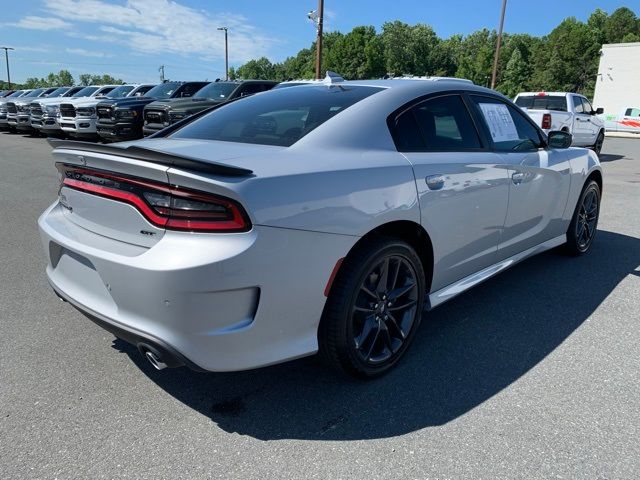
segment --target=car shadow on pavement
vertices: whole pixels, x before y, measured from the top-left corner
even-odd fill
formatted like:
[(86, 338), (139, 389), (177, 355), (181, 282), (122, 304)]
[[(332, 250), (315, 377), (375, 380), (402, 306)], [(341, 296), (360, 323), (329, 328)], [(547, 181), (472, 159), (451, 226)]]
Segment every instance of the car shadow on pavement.
[(247, 372), (231, 373), (196, 373), (184, 368), (157, 372), (142, 358), (136, 349), (119, 340), (114, 341), (114, 347), (127, 354), (149, 378), (175, 398), (209, 418), (223, 430), (260, 439), (354, 440), (391, 437), (452, 421), (499, 393), (533, 368), (581, 326), (625, 277), (635, 273), (640, 261), (640, 239), (606, 231), (599, 231), (593, 249), (588, 255), (578, 258), (568, 257), (554, 251), (532, 258), (425, 315), (419, 332), (406, 358), (388, 375), (372, 381), (354, 380), (330, 371), (314, 357)]
[(598, 158), (601, 163), (608, 162), (610, 162), (622, 159), (627, 158), (625, 155), (613, 154), (600, 154)]

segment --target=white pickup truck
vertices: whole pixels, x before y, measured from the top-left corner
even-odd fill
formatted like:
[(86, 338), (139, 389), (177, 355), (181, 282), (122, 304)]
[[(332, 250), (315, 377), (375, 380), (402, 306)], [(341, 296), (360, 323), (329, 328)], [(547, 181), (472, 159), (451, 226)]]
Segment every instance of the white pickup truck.
[(625, 107), (617, 114), (603, 114), (598, 116), (605, 122), (605, 127), (607, 131), (636, 133), (640, 133), (640, 107)]
[(515, 97), (514, 102), (521, 108), (547, 133), (551, 131), (565, 131), (573, 135), (572, 145), (591, 148), (599, 155), (604, 139), (605, 125), (603, 120), (598, 116), (604, 113), (603, 109), (594, 110), (590, 102), (582, 95), (564, 92), (522, 92)]

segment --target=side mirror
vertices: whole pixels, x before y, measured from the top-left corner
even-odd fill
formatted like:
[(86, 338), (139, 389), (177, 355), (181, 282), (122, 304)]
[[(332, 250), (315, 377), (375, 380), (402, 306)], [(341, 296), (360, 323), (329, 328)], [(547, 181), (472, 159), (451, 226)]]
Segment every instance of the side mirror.
[(570, 133), (562, 131), (551, 131), (548, 135), (548, 144), (550, 148), (565, 149), (571, 146), (572, 140), (572, 136)]
[(598, 108), (593, 113), (593, 114), (598, 115), (600, 115), (604, 113), (604, 108), (600, 107)]

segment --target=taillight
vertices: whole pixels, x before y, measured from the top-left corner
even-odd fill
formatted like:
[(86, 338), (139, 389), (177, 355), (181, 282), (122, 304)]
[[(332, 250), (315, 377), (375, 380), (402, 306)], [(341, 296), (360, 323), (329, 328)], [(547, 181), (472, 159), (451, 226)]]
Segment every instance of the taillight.
[(543, 113), (541, 128), (544, 129), (551, 129), (552, 121), (551, 114), (547, 113), (545, 113), (544, 115)]
[(96, 170), (76, 167), (58, 163), (56, 165), (61, 175), (61, 182), (63, 186), (129, 204), (133, 206), (151, 223), (162, 228), (185, 231), (204, 232), (241, 232), (250, 230), (251, 225), (243, 208), (233, 200), (208, 193), (182, 188), (178, 186), (159, 183), (153, 181)]

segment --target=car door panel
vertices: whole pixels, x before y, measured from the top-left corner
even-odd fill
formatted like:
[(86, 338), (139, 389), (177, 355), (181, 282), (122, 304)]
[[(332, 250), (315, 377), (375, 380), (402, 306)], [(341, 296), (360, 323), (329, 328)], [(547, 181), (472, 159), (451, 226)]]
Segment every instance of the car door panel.
[[(503, 260), (555, 237), (566, 231), (566, 222), (563, 218), (569, 193), (571, 178), (571, 166), (566, 151), (547, 149), (540, 131), (525, 113), (501, 99), (478, 96), (472, 96), (473, 102), (478, 106), (477, 114), (484, 128), (491, 132), (493, 147), (508, 170), (509, 182), (508, 210), (498, 247), (497, 260)], [(496, 109), (505, 123), (501, 126), (491, 124), (491, 119), (484, 116), (482, 106), (487, 103), (497, 105)], [(503, 134), (499, 139), (492, 130), (502, 128)]]
[(400, 149), (413, 166), (421, 214), (421, 223), (430, 235), (434, 252), (433, 292), (493, 264), (496, 260), (497, 247), (506, 216), (509, 185), (506, 166), (502, 158), (486, 148), (486, 140), (482, 139), (470, 114), (467, 103), (460, 94), (453, 93), (437, 96), (424, 101), (406, 110), (396, 120), (396, 126), (399, 136)]
[(432, 291), (437, 290), (493, 264), (497, 261), (497, 248), (507, 211), (507, 201), (509, 186), (508, 171), (501, 158), (492, 152), (431, 152), (427, 153), (404, 153), (414, 168), (421, 213), (421, 222), (425, 229), (430, 234), (434, 251), (434, 270)]
[(510, 185), (508, 213), (499, 247), (499, 258), (504, 259), (537, 245), (566, 232), (567, 224), (563, 217), (566, 206), (570, 188), (571, 170), (569, 161), (565, 152), (554, 150), (541, 150), (532, 152), (500, 152), (508, 166), (511, 179)]

